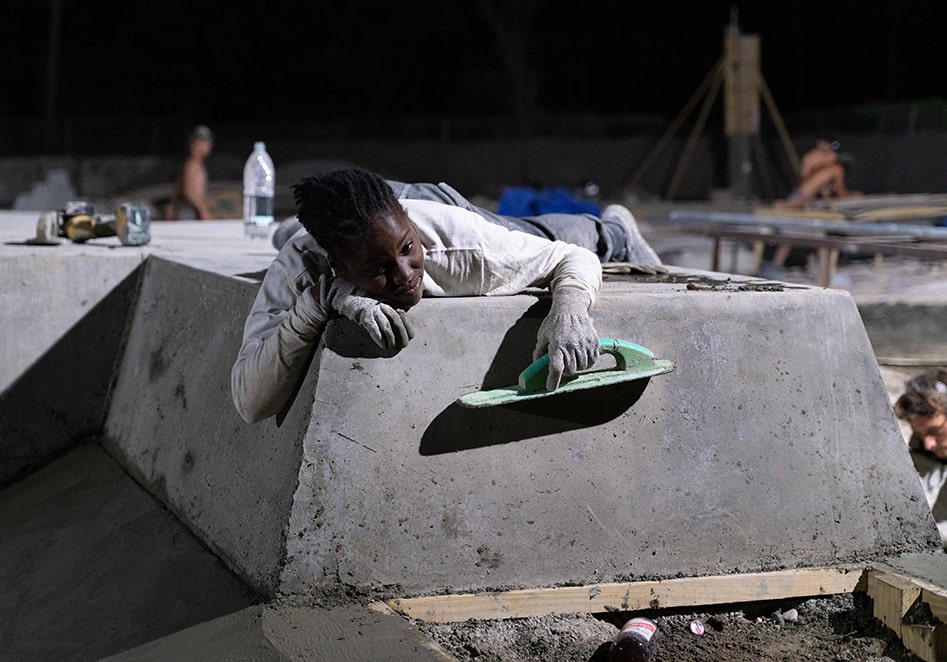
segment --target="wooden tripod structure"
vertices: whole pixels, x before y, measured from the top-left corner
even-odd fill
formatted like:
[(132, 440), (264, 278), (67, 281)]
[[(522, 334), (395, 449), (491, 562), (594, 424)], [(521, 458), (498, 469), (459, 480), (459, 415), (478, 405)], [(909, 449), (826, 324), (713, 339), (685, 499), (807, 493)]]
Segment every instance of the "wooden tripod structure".
[(725, 87), (725, 130), (730, 146), (730, 181), (734, 198), (748, 198), (750, 189), (749, 183), (753, 168), (750, 145), (752, 141), (756, 146), (758, 155), (763, 154), (759, 136), (759, 99), (763, 99), (779, 134), (782, 143), (797, 175), (800, 168), (800, 162), (771, 93), (761, 73), (759, 63), (759, 35), (743, 35), (737, 28), (730, 26), (725, 34), (724, 53), (719, 59), (671, 124), (626, 183), (625, 190), (633, 188), (674, 136), (703, 97), (703, 103), (665, 197), (671, 201), (676, 194), (721, 87)]

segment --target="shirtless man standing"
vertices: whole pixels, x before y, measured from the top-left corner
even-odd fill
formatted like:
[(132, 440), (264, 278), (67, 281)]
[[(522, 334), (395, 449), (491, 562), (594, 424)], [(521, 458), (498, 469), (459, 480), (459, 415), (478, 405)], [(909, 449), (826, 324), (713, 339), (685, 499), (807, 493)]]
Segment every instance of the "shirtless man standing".
[(175, 181), (173, 194), (164, 214), (164, 220), (209, 220), (213, 217), (206, 199), (208, 178), (205, 163), (206, 157), (210, 155), (213, 147), (213, 135), (210, 129), (203, 125), (199, 125), (192, 130), (189, 139), (189, 153)]

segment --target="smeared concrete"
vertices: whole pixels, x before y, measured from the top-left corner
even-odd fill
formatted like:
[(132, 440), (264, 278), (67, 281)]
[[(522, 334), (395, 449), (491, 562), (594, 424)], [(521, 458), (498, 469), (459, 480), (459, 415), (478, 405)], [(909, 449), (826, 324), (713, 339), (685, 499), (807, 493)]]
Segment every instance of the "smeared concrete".
[(257, 606), (190, 628), (107, 659), (111, 662), (140, 662), (173, 660), (180, 662), (234, 659), (251, 659), (255, 662), (307, 662), (322, 660), (337, 662), (375, 660), (382, 662), (446, 662), (457, 660), (397, 615), (377, 612), (367, 607), (345, 606), (329, 609), (271, 605)]
[(8, 662), (92, 660), (127, 649), (190, 626), (246, 608), (255, 600), (252, 592), (152, 496), (142, 489), (97, 445), (84, 445), (0, 493), (0, 577), (0, 658)]

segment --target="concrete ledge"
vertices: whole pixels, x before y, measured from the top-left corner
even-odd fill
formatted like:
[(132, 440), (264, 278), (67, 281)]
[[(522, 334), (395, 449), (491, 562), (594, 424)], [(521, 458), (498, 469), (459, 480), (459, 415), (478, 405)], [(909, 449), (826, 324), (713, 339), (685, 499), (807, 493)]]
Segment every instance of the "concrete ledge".
[(248, 425), (239, 418), (231, 401), (230, 369), (241, 342), (244, 319), (257, 287), (153, 256), (146, 266), (140, 296), (127, 337), (126, 357), (119, 370), (105, 429), (106, 446), (126, 463), (130, 470), (255, 587), (271, 594), (277, 589), (279, 573), (285, 558), (285, 536), (302, 457), (302, 445), (309, 422), (309, 407), (294, 407), (282, 424)]
[(939, 544), (854, 302), (846, 292), (813, 288), (757, 288), (752, 283), (697, 286), (679, 282), (608, 281), (594, 314), (600, 334), (639, 342), (678, 364), (677, 371), (644, 382), (479, 411), (464, 410), (453, 403), (465, 391), (511, 384), (529, 362), (535, 334), (549, 302), (541, 293), (499, 298), (426, 300), (413, 312), (418, 336), (398, 355), (384, 355), (352, 324), (334, 323), (285, 421), (246, 425), (236, 416), (229, 398), (229, 370), (256, 286), (152, 257), (147, 267), (106, 427), (106, 436), (137, 475), (254, 586), (266, 592), (312, 595), (346, 584), (383, 597), (440, 592), (446, 588), (475, 591), (754, 571), (842, 563), (932, 548)]
[(4, 328), (0, 366), (0, 486), (12, 482), (44, 464), (85, 437), (98, 435), (103, 423), (114, 372), (120, 360), (128, 319), (137, 295), (140, 260), (137, 256), (103, 261), (84, 256), (73, 259), (36, 259), (21, 256), (0, 258), (0, 324)]
[(549, 307), (543, 292), (498, 298), (426, 299), (412, 313), (418, 333), (408, 348), (395, 355), (382, 353), (353, 325), (334, 321), (286, 418), (248, 426), (235, 414), (228, 379), (247, 313), (272, 250), (247, 244), (232, 226), (170, 224), (148, 252), (103, 425), (106, 448), (253, 587), (266, 594), (288, 593), (312, 599), (350, 588), (379, 599), (438, 593), (445, 590), (486, 591), (835, 565), (939, 548), (939, 539), (900, 435), (862, 320), (850, 295), (845, 292), (672, 272), (663, 280), (610, 277), (593, 314), (600, 334), (638, 342), (678, 364), (676, 371), (649, 380), (480, 411), (462, 410), (453, 401), (466, 391), (510, 385), (529, 362), (537, 328)]
[[(76, 446), (81, 435), (104, 434), (103, 447), (242, 579), (265, 597), (287, 594), (302, 608), (249, 607), (247, 590), (232, 575), (212, 572), (214, 605), (167, 606), (178, 618), (151, 630), (120, 619), (153, 582), (148, 571), (138, 571), (117, 601), (109, 577), (127, 570), (130, 557), (161, 564), (168, 539), (179, 545), (190, 534), (165, 524), (124, 546), (100, 534), (136, 531), (141, 494), (98, 448), (84, 446), (2, 492), (4, 531), (15, 533), (0, 561), (22, 577), (8, 606), (42, 632), (46, 613), (73, 618), (55, 625), (97, 635), (111, 617), (126, 637), (107, 641), (94, 654), (109, 655), (151, 641), (126, 659), (155, 659), (164, 650), (224, 651), (247, 626), (254, 646), (287, 627), (306, 632), (338, 627), (345, 637), (375, 618), (355, 602), (467, 591), (476, 593), (835, 566), (939, 551), (940, 541), (904, 445), (859, 311), (849, 293), (674, 269), (663, 279), (609, 277), (593, 314), (600, 334), (638, 342), (678, 364), (674, 372), (648, 380), (485, 410), (463, 410), (453, 402), (463, 392), (512, 384), (530, 360), (535, 334), (550, 302), (543, 292), (498, 298), (424, 300), (412, 314), (418, 334), (409, 347), (396, 354), (380, 352), (354, 324), (334, 321), (286, 418), (249, 426), (236, 415), (230, 398), (229, 369), (240, 343), (244, 319), (274, 250), (242, 239), (232, 225), (170, 224), (148, 249), (102, 251), (102, 247), (62, 245), (19, 264), (41, 287), (12, 286), (5, 310), (61, 310), (57, 340), (19, 334), (5, 350), (13, 355), (32, 340), (41, 347), (32, 361), (9, 371), (9, 384), (0, 394), (0, 452), (44, 441), (43, 462)], [(77, 575), (89, 579), (77, 587), (105, 605), (99, 610), (45, 609), (44, 591), (71, 591)], [(43, 515), (50, 506), (61, 518), (71, 505), (80, 510), (81, 533), (62, 531)], [(35, 545), (48, 546), (48, 531), (56, 531), (55, 563), (45, 556), (47, 572), (67, 570), (46, 586)], [(388, 614), (391, 638), (415, 646), (417, 634)], [(193, 585), (208, 580), (208, 555), (186, 543), (198, 572)], [(76, 308), (75, 289), (59, 289), (62, 275), (97, 294)], [(96, 553), (70, 562), (80, 536)], [(87, 650), (86, 639), (64, 641), (60, 650)], [(25, 259), (38, 247), (1, 247)], [(216, 650), (210, 640), (220, 627), (227, 632)], [(95, 626), (81, 626), (85, 612), (95, 612)], [(3, 278), (15, 286), (18, 272), (12, 267)], [(96, 486), (111, 496), (86, 499)]]
[(425, 301), (414, 312), (418, 335), (396, 358), (367, 358), (343, 344), (345, 334), (330, 335), (319, 368), (312, 418), (290, 531), (282, 587), (286, 592), (304, 592), (330, 579), (402, 594), (437, 592), (445, 586), (472, 591), (754, 571), (845, 562), (937, 546), (936, 536), (853, 301), (845, 292), (804, 288), (772, 292), (728, 288), (692, 291), (682, 284), (607, 283), (594, 315), (600, 334), (639, 342), (678, 364), (677, 371), (632, 386), (555, 397), (513, 407), (476, 411), (461, 409), (452, 402), (464, 391), (511, 384), (526, 364), (547, 302), (528, 296), (494, 299)]

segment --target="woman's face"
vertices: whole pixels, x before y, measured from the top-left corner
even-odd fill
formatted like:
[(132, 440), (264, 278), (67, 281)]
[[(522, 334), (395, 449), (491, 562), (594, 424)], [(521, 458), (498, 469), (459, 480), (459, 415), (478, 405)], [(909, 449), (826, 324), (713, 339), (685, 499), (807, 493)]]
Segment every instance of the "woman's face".
[(375, 219), (370, 225), (369, 231), (361, 243), (352, 245), (332, 256), (332, 264), (338, 274), (373, 298), (383, 301), (405, 311), (419, 302), (423, 292), (422, 286), (424, 254), (418, 233), (404, 211), (400, 210), (394, 214)]
[(940, 413), (936, 413), (929, 417), (919, 416), (910, 420), (909, 424), (913, 432), (922, 440), (925, 449), (941, 459), (947, 459), (947, 415)]

